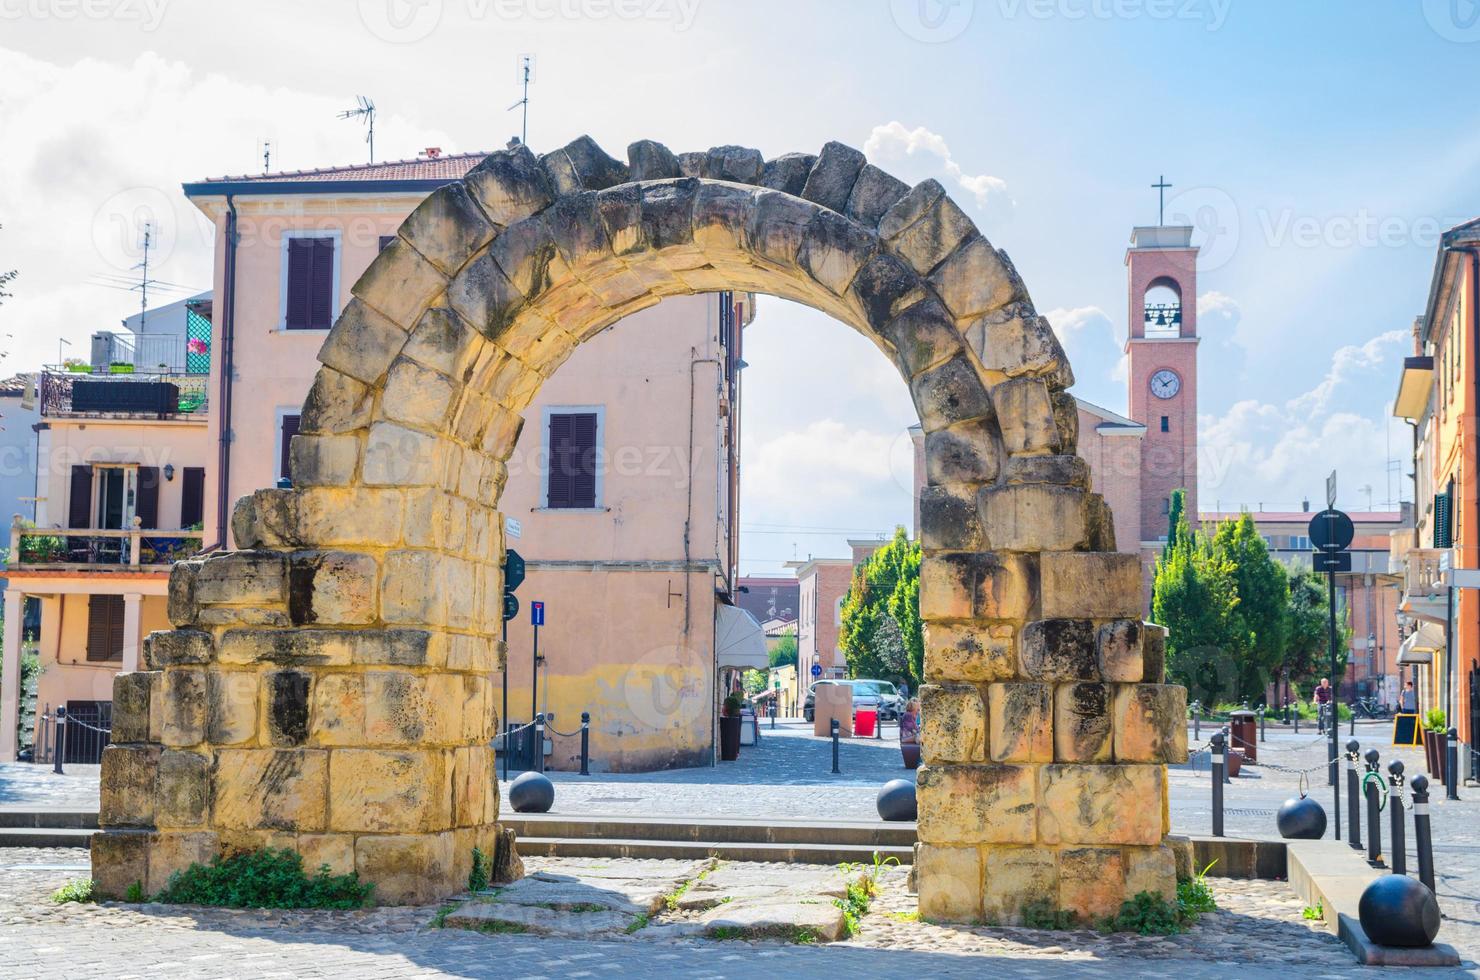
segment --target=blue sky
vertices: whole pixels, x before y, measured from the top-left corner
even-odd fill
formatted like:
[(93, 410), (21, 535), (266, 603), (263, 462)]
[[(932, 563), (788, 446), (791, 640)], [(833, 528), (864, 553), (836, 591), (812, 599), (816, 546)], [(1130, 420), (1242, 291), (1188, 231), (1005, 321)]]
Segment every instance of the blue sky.
[[(1380, 506), (1406, 490), (1385, 462), (1407, 446), (1407, 429), (1385, 418), (1411, 322), (1425, 298), (1439, 230), (1475, 214), (1480, 138), (1469, 80), (1480, 55), (1480, 20), (1469, 0), (1302, 2), (1263, 0), (590, 0), (349, 0), (340, 3), (223, 5), (164, 0), (105, 0), (85, 14), (64, 0), (7, 0), (0, 8), (0, 268), (21, 267), (15, 298), (0, 309), (10, 371), (54, 360), (58, 334), (78, 343), (132, 310), (133, 296), (86, 283), (132, 264), (128, 229), (147, 213), (166, 233), (159, 278), (187, 285), (209, 284), (209, 240), (177, 190), (181, 180), (257, 169), (259, 140), (272, 138), (282, 167), (308, 167), (362, 160), (361, 129), (333, 117), (363, 92), (378, 102), (377, 156), (406, 157), (431, 144), (449, 151), (496, 148), (515, 132), (517, 56), (537, 56), (529, 142), (540, 151), (588, 131), (616, 155), (633, 138), (659, 138), (680, 151), (733, 141), (776, 154), (842, 139), (908, 180), (938, 176), (1022, 270), (1036, 303), (1062, 334), (1079, 378), (1076, 394), (1118, 410), (1126, 403), (1118, 368), (1125, 316), (1123, 252), (1131, 225), (1156, 220), (1155, 178), (1170, 179), (1169, 219), (1190, 216), (1201, 242), (1203, 504), (1288, 507), (1320, 494), (1325, 472), (1339, 466), (1345, 507)], [(844, 537), (909, 521), (903, 429), (914, 417), (904, 390), (874, 348), (816, 313), (766, 300), (746, 343), (745, 570), (774, 569), (783, 557), (844, 553)]]

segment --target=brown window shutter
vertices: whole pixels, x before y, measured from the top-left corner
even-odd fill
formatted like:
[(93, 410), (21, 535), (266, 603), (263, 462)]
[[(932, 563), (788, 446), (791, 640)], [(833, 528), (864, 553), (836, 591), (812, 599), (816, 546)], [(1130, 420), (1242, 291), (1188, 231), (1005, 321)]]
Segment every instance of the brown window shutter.
[(158, 508), (160, 485), (160, 468), (151, 466), (139, 466), (137, 473), (137, 493), (135, 505), (135, 516), (139, 518), (141, 529), (157, 529), (159, 525), (159, 512)]
[(313, 245), (318, 239), (295, 237), (288, 239), (288, 263), (286, 307), (286, 320), (285, 325), (287, 329), (306, 329), (310, 327), (311, 313), (311, 288), (313, 257)]
[(72, 465), (68, 506), (68, 528), (90, 528), (92, 524), (92, 485), (93, 475), (91, 466), (84, 464)]
[(298, 434), (301, 416), (297, 414), (282, 416), (281, 425), (281, 454), (279, 464), (279, 477), (291, 477), (290, 460), (290, 446), (292, 438)]
[(595, 506), (597, 415), (593, 413), (565, 413), (550, 415), (549, 438), (549, 465), (547, 507), (554, 509), (591, 508)]
[(312, 265), (310, 326), (315, 329), (329, 329), (332, 325), (334, 313), (332, 308), (333, 294), (333, 271), (335, 255), (335, 244), (332, 238), (316, 238), (310, 240), (314, 243)]
[(91, 661), (107, 661), (121, 659), (123, 646), (123, 615), (124, 601), (122, 595), (91, 595), (89, 601), (86, 660)]
[(559, 508), (570, 508), (571, 480), (563, 454), (569, 442), (570, 424), (571, 416), (552, 414), (549, 420), (549, 448), (547, 490), (547, 507), (552, 509)]
[(180, 525), (181, 529), (187, 529), (203, 521), (205, 471), (204, 467), (185, 467), (182, 474), (182, 489)]

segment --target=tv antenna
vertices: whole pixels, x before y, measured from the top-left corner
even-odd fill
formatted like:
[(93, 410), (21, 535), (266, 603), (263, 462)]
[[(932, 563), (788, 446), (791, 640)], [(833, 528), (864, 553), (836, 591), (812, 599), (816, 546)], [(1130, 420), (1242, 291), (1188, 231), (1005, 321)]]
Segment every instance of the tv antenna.
[(527, 131), (529, 96), (528, 97), (529, 85), (533, 79), (534, 57), (528, 54), (520, 55), (520, 83), (522, 87), (522, 98), (509, 107), (509, 111), (522, 107), (523, 111), (522, 115), (521, 142), (527, 145)]
[(270, 173), (271, 145), (271, 139), (264, 139), (262, 143), (263, 174)]
[(144, 332), (147, 316), (147, 298), (149, 286), (154, 282), (148, 276), (149, 254), (152, 243), (152, 225), (147, 222), (143, 225), (142, 248), (142, 261), (133, 268), (142, 270), (141, 277), (137, 287), (141, 293), (140, 324), (139, 334)]
[(369, 162), (373, 164), (374, 160), (374, 124), (376, 109), (373, 101), (363, 96), (357, 96), (357, 108), (343, 111), (338, 114), (338, 118), (345, 119), (362, 118), (368, 126), (366, 141), (369, 147)]

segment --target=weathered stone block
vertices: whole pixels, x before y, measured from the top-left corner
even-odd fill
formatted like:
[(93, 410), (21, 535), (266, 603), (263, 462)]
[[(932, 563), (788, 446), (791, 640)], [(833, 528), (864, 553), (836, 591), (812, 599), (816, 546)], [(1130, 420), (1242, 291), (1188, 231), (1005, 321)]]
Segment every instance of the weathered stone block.
[(195, 586), (196, 578), (201, 561), (179, 561), (170, 568), (167, 602), (167, 615), (172, 625), (178, 628), (195, 625), (198, 617), (199, 607), (195, 597)]
[[(876, 252), (860, 268), (849, 286), (848, 299), (863, 315), (865, 321), (874, 331), (885, 331), (904, 310), (934, 306), (941, 316), (933, 324), (943, 337), (949, 322), (938, 303), (927, 299), (920, 279), (907, 265), (886, 252)], [(959, 338), (951, 337), (947, 341), (954, 341), (952, 350), (960, 349)]]
[(974, 320), (964, 329), (964, 336), (969, 347), (976, 353), (987, 370), (1001, 373), (1009, 377), (1039, 377), (1050, 379), (1051, 387), (1061, 390), (1073, 385), (1073, 374), (1055, 333), (1047, 320), (1037, 315), (1030, 303), (1014, 303)]
[(1086, 550), (1104, 552), (1112, 552), (1117, 550), (1114, 522), (1112, 510), (1101, 494), (1091, 493), (1087, 497), (1086, 526), (1087, 531)]
[(733, 145), (724, 145), (711, 148), (706, 152), (705, 167), (705, 176), (713, 180), (728, 181), (745, 184), (755, 184), (760, 180), (764, 167), (764, 157), (758, 149)]
[(262, 679), (262, 695), (265, 718), (264, 731), (273, 745), (291, 747), (302, 745), (308, 738), (312, 676), (305, 672), (293, 670), (267, 672)]
[(926, 479), (929, 485), (959, 483), (991, 483), (997, 479), (1001, 465), (1001, 448), (995, 425), (989, 419), (982, 419), (931, 432), (925, 435), (924, 444)]
[(982, 896), (982, 858), (977, 846), (954, 846), (920, 843), (915, 846), (914, 872), (919, 894), (918, 907), (921, 917), (935, 921), (973, 922), (980, 917)]
[(289, 611), (294, 624), (357, 625), (372, 623), (378, 616), (378, 567), (372, 555), (340, 551), (298, 552), (290, 557)]
[[(364, 427), (368, 424), (373, 406), (373, 393), (365, 383), (331, 368), (325, 367), (318, 371), (305, 401), (300, 419), (300, 432), (312, 434), (334, 434), (352, 431)], [(237, 539), (239, 546), (249, 546)]]
[(797, 153), (788, 153), (766, 162), (759, 183), (763, 187), (779, 191), (792, 196), (801, 196), (812, 168), (817, 160), (817, 155)]
[(152, 827), (155, 821), (156, 795), (156, 776), (161, 749), (158, 745), (109, 745), (103, 749), (100, 772), (99, 825), (105, 827)]
[(116, 675), (113, 679), (113, 706), (111, 743), (116, 744), (134, 742), (157, 741), (162, 724), (161, 705), (156, 701), (162, 674), (158, 671), (135, 671)]
[(949, 681), (985, 682), (1009, 679), (1015, 676), (1017, 667), (1012, 627), (1000, 624), (966, 625), (931, 623), (925, 627), (924, 667), (926, 679), (933, 682)]
[(982, 918), (989, 924), (1019, 926), (1023, 924), (1022, 910), (1029, 905), (1045, 905), (1049, 908), (1058, 909), (1058, 873), (1055, 853), (1047, 849), (1020, 847), (994, 847), (985, 849), (985, 864)]
[(760, 191), (756, 193), (756, 203), (751, 225), (747, 233), (756, 257), (764, 263), (788, 272), (797, 268), (797, 257), (804, 237), (811, 222), (823, 211), (815, 205), (784, 193)]
[(926, 684), (919, 689), (923, 719), (921, 743), (923, 760), (928, 764), (985, 762), (986, 712), (979, 690), (968, 684)]
[(326, 833), (322, 834), (301, 834), (297, 836), (296, 847), (303, 859), (303, 866), (306, 873), (315, 874), (322, 868), (327, 866), (331, 874), (347, 874), (355, 871), (354, 836), (349, 834)]
[(995, 843), (1032, 843), (1035, 839), (1034, 819), (1035, 803), (1034, 771), (1032, 767), (1007, 765), (922, 766), (917, 773), (918, 833), (920, 842), (938, 844)]
[(680, 175), (676, 157), (670, 149), (661, 143), (651, 140), (641, 140), (628, 145), (628, 158), (631, 181), (641, 181), (676, 178)]
[(1116, 913), (1127, 896), (1125, 888), (1125, 865), (1122, 853), (1119, 848), (1070, 848), (1058, 852), (1059, 908), (1073, 910), (1091, 922)]
[[(485, 337), (496, 339), (503, 333), (525, 302), (524, 297), (508, 278), (488, 251), (475, 257), (454, 276), (447, 289), (447, 302), (466, 323)], [(393, 351), (383, 367), (388, 368), (397, 351)]]
[[(680, 178), (672, 181), (660, 181), (640, 185), (641, 199), (641, 236), (648, 247), (656, 250), (667, 249), (691, 244), (693, 239), (693, 213), (699, 182), (691, 178)], [(639, 276), (656, 273), (658, 269), (632, 268), (632, 272)]]
[(540, 211), (552, 201), (553, 195), (545, 172), (527, 146), (521, 145), (513, 149), (495, 152), (466, 175), (463, 182), (489, 219), (499, 226), (506, 226)]
[(215, 798), (212, 823), (219, 828), (245, 830), (276, 829), (312, 832), (324, 829), (327, 817), (328, 763), (327, 751), (310, 749), (222, 749), (217, 751)]
[(1112, 756), (1112, 717), (1109, 686), (1101, 683), (1074, 683), (1059, 685), (1055, 690), (1055, 705), (1053, 726), (1056, 762), (1107, 762)]
[(418, 835), (398, 834), (385, 836), (369, 834), (355, 837), (355, 867), (362, 880), (376, 882), (375, 900), (384, 904), (414, 905), (433, 903), (466, 886), (465, 876), (458, 876), (453, 832)]
[(450, 826), (451, 784), (449, 753), (439, 750), (421, 751), (341, 748), (330, 752), (330, 799), (329, 830), (361, 833), (414, 833), (445, 829)]
[(819, 213), (808, 226), (797, 254), (797, 261), (817, 283), (833, 294), (839, 296), (845, 295), (858, 272), (877, 250), (878, 240), (839, 214), (824, 211)]
[(318, 488), (292, 492), (297, 500), (297, 534), (294, 541), (310, 541), (319, 546), (370, 544), (381, 546), (401, 539), (403, 493), (397, 489), (344, 488)]
[(452, 819), (455, 826), (470, 827), (482, 824), (487, 805), (490, 780), (494, 778), (494, 760), (491, 750), (484, 746), (465, 746), (453, 751), (453, 792)]
[(976, 504), (977, 488), (973, 485), (947, 485), (921, 487), (919, 499), (920, 543), (926, 551), (957, 550), (974, 550), (982, 547), (985, 541)]
[(985, 553), (927, 555), (921, 563), (920, 614), (927, 622), (953, 620), (1021, 620), (1029, 617), (1033, 609), (1035, 572), (1034, 559), (1027, 556)]
[(1065, 391), (1054, 391), (1051, 398), (1055, 425), (1056, 437), (1051, 447), (1053, 451), (1063, 454), (1071, 454), (1077, 451), (1079, 419), (1077, 398)]
[(978, 236), (967, 240), (934, 270), (929, 277), (938, 294), (949, 310), (959, 319), (973, 318), (1027, 298), (1020, 279), (1005, 258), (982, 237)]
[(422, 740), (429, 708), (426, 696), (426, 679), (417, 675), (399, 671), (370, 673), (365, 676), (365, 737), (368, 745), (415, 745)]
[(449, 596), (445, 588), (442, 557), (436, 553), (414, 550), (387, 552), (383, 563), (381, 597), (382, 617), (388, 623), (438, 626), (445, 623)]
[(884, 215), (879, 224), (880, 235), (922, 275), (930, 273), (965, 240), (976, 233), (975, 225), (948, 196), (937, 180), (931, 179), (918, 185), (902, 198)]
[(486, 346), (482, 338), (462, 321), (455, 311), (447, 307), (432, 307), (425, 312), (412, 331), (401, 354), (421, 365), (450, 378), (463, 378), (481, 350)]
[(359, 455), (359, 439), (353, 435), (324, 436), (298, 435), (292, 438), (290, 445), (290, 473), (295, 486), (328, 486), (347, 485), (353, 482)]
[(994, 683), (987, 686), (989, 730), (988, 741), (989, 755), (993, 762), (1036, 763), (1053, 761), (1053, 707), (1052, 688), (1049, 684), (1027, 683)]
[(1122, 553), (1044, 552), (1040, 558), (1042, 618), (1090, 618), (1119, 619), (1138, 618), (1142, 612), (1142, 568), (1138, 555)]
[(147, 888), (149, 851), (151, 834), (147, 831), (111, 829), (90, 836), (90, 856), (95, 893), (114, 899), (122, 899), (136, 882), (142, 888)]
[(1091, 476), (1088, 464), (1080, 456), (1052, 455), (1026, 456), (1011, 456), (1006, 462), (1003, 471), (1003, 482), (1009, 485), (1032, 484), (1049, 484), (1086, 490), (1090, 488)]
[[(355, 641), (352, 648), (353, 663), (380, 666), (438, 666), (430, 651), (430, 644), (433, 636), (447, 636), (441, 633), (433, 634), (425, 630), (407, 629), (379, 629), (371, 631), (360, 631), (353, 634)], [(478, 638), (455, 636), (452, 641), (474, 640)], [(457, 669), (474, 669), (469, 667)]]
[(192, 828), (204, 824), (209, 813), (211, 795), (210, 760), (207, 756), (190, 752), (165, 750), (159, 755), (156, 787), (157, 797), (155, 821), (158, 826), (166, 828)]
[(1060, 682), (1099, 679), (1096, 655), (1096, 632), (1093, 624), (1086, 620), (1054, 619), (1031, 622), (1024, 626), (1020, 644), (1021, 672), (1024, 677), (1039, 681)]
[(475, 203), (462, 182), (455, 182), (443, 186), (428, 196), (406, 219), (398, 233), (446, 277), (457, 272), (473, 254), (483, 247), (493, 238), (495, 230)]
[(388, 422), (377, 422), (371, 427), (366, 447), (363, 469), (363, 481), (366, 485), (400, 487), (437, 485), (442, 465), (442, 439), (437, 436)]
[(455, 383), (447, 375), (405, 358), (399, 358), (390, 369), (381, 399), (382, 411), (386, 418), (436, 428), (444, 424), (457, 391)]
[(313, 686), (312, 739), (316, 744), (330, 746), (359, 746), (365, 744), (365, 702), (364, 695), (365, 675), (358, 673), (331, 673), (319, 676)]
[(352, 294), (393, 321), (407, 329), (414, 324), (427, 304), (446, 288), (447, 276), (399, 236), (381, 249), (361, 277), (351, 288)]
[(910, 383), (911, 393), (924, 430), (927, 434), (966, 421), (992, 417), (993, 409), (989, 396), (979, 377), (963, 352), (913, 378)]
[(1187, 760), (1188, 749), (1186, 725), (1186, 689), (1179, 686), (1155, 684), (1124, 684), (1116, 686), (1113, 706), (1115, 759), (1122, 762), (1182, 763)]
[(144, 642), (144, 660), (147, 667), (156, 670), (171, 666), (208, 664), (213, 660), (214, 646), (210, 633), (198, 630), (178, 629), (167, 631), (155, 631), (146, 636)]
[(1142, 678), (1142, 645), (1143, 627), (1140, 621), (1132, 619), (1111, 621), (1100, 626), (1097, 633), (1097, 650), (1099, 675), (1103, 680), (1111, 682), (1139, 682)]
[(811, 169), (801, 191), (801, 197), (837, 212), (845, 211), (852, 189), (866, 163), (865, 155), (857, 150), (837, 142), (828, 142), (822, 149)]
[(978, 495), (984, 533), (991, 548), (1008, 551), (1066, 551), (1083, 547), (1087, 538), (1086, 522), (1087, 494), (1076, 488), (1042, 484), (1024, 484), (996, 487), (983, 487)]
[[(962, 350), (962, 344), (948, 313), (936, 299), (926, 299), (902, 309), (893, 319), (885, 321), (878, 330), (895, 350), (896, 362), (905, 377), (913, 378), (931, 367), (959, 354)], [(900, 295), (906, 299), (915, 294), (906, 293)]]
[(909, 191), (908, 185), (871, 164), (866, 164), (859, 173), (850, 193), (845, 210), (848, 216), (868, 227), (875, 227), (883, 216)]
[(1142, 646), (1142, 661), (1143, 665), (1142, 680), (1148, 683), (1163, 683), (1165, 679), (1165, 654), (1168, 631), (1165, 627), (1145, 622)]
[(286, 555), (268, 551), (236, 551), (214, 555), (201, 562), (196, 572), (194, 587), (195, 600), (201, 604), (275, 604), (284, 601), (286, 584)]
[(998, 420), (1005, 449), (1010, 454), (1043, 454), (1055, 450), (1060, 440), (1051, 395), (1046, 384), (1038, 378), (1026, 377), (1000, 383), (991, 389), (991, 397)]
[(257, 729), (259, 680), (255, 671), (233, 671), (216, 669), (207, 673), (207, 716), (206, 741), (216, 747), (254, 741)]
[(1161, 839), (1162, 784), (1159, 767), (1146, 765), (1056, 764), (1039, 767), (1040, 803), (1037, 813), (1040, 840), (1050, 844), (1125, 844), (1156, 845)]
[[(295, 542), (298, 536), (298, 506), (300, 495), (297, 491), (273, 488), (255, 491), (237, 499), (232, 512), (232, 533), (239, 548), (254, 550), (278, 547)], [(182, 563), (178, 563), (173, 567), (178, 569)]]
[(316, 357), (322, 364), (367, 385), (376, 385), (406, 342), (408, 329), (357, 299), (352, 299), (343, 310)]
[(204, 740), (207, 703), (206, 680), (207, 671), (201, 668), (173, 668), (165, 672), (160, 688), (161, 703), (161, 744), (168, 746), (192, 746)]
[(1154, 847), (1128, 847), (1123, 850), (1125, 861), (1125, 896), (1130, 899), (1142, 892), (1151, 892), (1174, 904), (1177, 898), (1177, 860), (1172, 848), (1168, 846)]

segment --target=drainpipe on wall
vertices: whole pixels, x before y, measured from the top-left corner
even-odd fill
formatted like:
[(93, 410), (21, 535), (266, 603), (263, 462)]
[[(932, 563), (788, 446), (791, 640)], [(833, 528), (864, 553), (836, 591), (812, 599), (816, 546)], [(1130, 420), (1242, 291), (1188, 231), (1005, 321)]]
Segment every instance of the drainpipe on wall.
[[(691, 533), (694, 469), (693, 463), (694, 445), (696, 436), (694, 417), (696, 405), (696, 369), (699, 364), (721, 365), (717, 358), (699, 359), (691, 356), (698, 353), (696, 348), (691, 348), (690, 382), (688, 428), (688, 445), (685, 519), (683, 529), (683, 549), (685, 582), (684, 595), (684, 642), (689, 641), (691, 624), (691, 612), (690, 599), (692, 588), (689, 579), (691, 575)], [(713, 631), (713, 616), (711, 616), (711, 645), (713, 658), (711, 668), (711, 766), (717, 765), (718, 747), (717, 719), (718, 715), (718, 700), (715, 696), (718, 690), (718, 652)]]
[(207, 550), (224, 548), (228, 539), (231, 425), (232, 415), (235, 280), (236, 276), (237, 224), (238, 217), (233, 195), (226, 194), (227, 209), (225, 255), (223, 275), (223, 292), (221, 376), (219, 403), (218, 469), (217, 540)]

